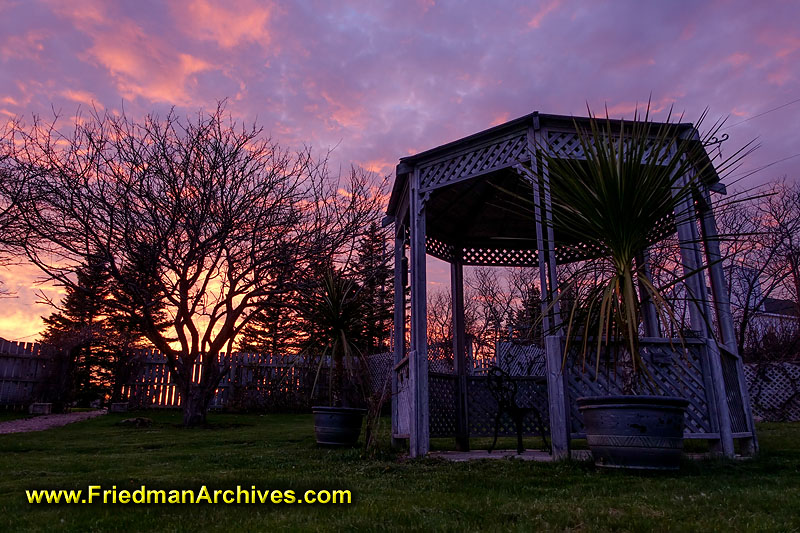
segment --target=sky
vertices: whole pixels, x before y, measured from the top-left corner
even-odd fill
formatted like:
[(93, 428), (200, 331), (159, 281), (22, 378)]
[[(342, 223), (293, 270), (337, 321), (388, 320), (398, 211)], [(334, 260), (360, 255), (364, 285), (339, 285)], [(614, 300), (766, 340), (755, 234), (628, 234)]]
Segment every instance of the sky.
[[(185, 115), (216, 107), (218, 100), (227, 99), (227, 109), (235, 118), (260, 124), (271, 137), (290, 149), (309, 145), (320, 153), (333, 149), (333, 169), (357, 165), (382, 175), (391, 175), (398, 159), (459, 138), (536, 110), (551, 114), (585, 115), (587, 106), (598, 113), (607, 107), (612, 117), (629, 117), (650, 98), (659, 119), (671, 108), (692, 122), (707, 108), (712, 119), (727, 118), (729, 140), (721, 145), (724, 154), (757, 137), (760, 147), (731, 178), (744, 177), (739, 186), (756, 186), (784, 176), (795, 181), (800, 174), (800, 1), (778, 1), (540, 1), (310, 1), (200, 0), (74, 1), (0, 0), (0, 119), (61, 116), (64, 121), (92, 109), (121, 111), (136, 119), (150, 112), (164, 114), (172, 108)], [(14, 296), (0, 300), (0, 336), (10, 340), (34, 341), (50, 308), (36, 302), (36, 269), (18, 264), (0, 272), (0, 277)], [(432, 262), (431, 283), (444, 278), (444, 266)]]

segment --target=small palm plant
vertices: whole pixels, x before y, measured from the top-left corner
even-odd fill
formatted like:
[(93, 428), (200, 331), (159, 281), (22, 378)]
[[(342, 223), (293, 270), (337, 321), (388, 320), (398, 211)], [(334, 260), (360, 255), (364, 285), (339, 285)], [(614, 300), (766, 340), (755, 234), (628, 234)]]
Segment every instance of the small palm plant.
[[(703, 146), (719, 131), (720, 122), (702, 139), (696, 130), (671, 121), (671, 114), (663, 124), (650, 122), (649, 104), (643, 117), (636, 111), (631, 122), (622, 122), (598, 119), (591, 114), (587, 128), (575, 122), (584, 159), (563, 157), (546, 145), (538, 147), (549, 170), (553, 212), (553, 223), (560, 240), (585, 244), (601, 250), (608, 264), (607, 275), (591, 288), (573, 286), (560, 294), (584, 295), (572, 300), (568, 313), (565, 364), (572, 344), (581, 344), (580, 353), (585, 364), (588, 352), (594, 350), (596, 371), (599, 366), (602, 354), (616, 353), (615, 364), (620, 363), (623, 391), (632, 393), (638, 378), (649, 373), (642, 360), (639, 348), (639, 332), (643, 298), (652, 301), (662, 324), (679, 324), (674, 311), (664, 293), (665, 287), (655, 287), (635, 262), (654, 241), (658, 229), (667, 221), (679, 224), (683, 206), (692, 201), (701, 176), (714, 170)], [(719, 164), (719, 170), (733, 168), (749, 150), (749, 144)], [(692, 136), (680, 135), (688, 129)]]
[(365, 328), (364, 319), (366, 315), (364, 302), (358, 285), (338, 270), (329, 267), (306, 295), (302, 307), (302, 313), (310, 325), (311, 332), (309, 342), (321, 355), (314, 384), (315, 391), (323, 363), (329, 356), (332, 363), (328, 382), (329, 406), (348, 407), (355, 403), (364, 403), (363, 367), (362, 354), (359, 346), (363, 345)]

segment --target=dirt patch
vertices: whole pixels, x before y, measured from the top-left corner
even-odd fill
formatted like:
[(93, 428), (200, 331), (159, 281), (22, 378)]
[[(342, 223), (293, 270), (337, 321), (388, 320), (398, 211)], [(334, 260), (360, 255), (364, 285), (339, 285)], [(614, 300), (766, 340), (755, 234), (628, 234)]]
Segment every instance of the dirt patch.
[(64, 414), (58, 414), (38, 416), (22, 419), (0, 422), (0, 434), (5, 434), (29, 432), (40, 431), (63, 426), (71, 423), (85, 420), (106, 414), (106, 410), (98, 410), (94, 411), (87, 411)]

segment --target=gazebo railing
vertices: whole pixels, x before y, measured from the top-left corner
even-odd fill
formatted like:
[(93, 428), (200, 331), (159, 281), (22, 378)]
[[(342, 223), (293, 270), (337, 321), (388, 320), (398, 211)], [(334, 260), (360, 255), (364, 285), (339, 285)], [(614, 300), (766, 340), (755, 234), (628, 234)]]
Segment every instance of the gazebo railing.
[[(445, 437), (455, 437), (457, 432), (457, 410), (456, 397), (458, 375), (446, 373), (429, 372), (430, 435), (432, 438)], [(469, 437), (490, 437), (494, 435), (495, 420), (498, 410), (497, 401), (490, 392), (487, 376), (474, 375), (467, 378), (467, 415), (469, 431)], [(549, 431), (548, 418), (547, 385), (545, 376), (514, 376), (510, 378), (517, 383), (517, 401), (521, 406), (536, 407), (541, 414), (546, 432)], [(530, 436), (537, 436), (541, 434), (534, 414), (528, 414), (523, 420), (523, 434)], [(501, 416), (498, 436), (516, 436), (516, 430), (511, 417)]]

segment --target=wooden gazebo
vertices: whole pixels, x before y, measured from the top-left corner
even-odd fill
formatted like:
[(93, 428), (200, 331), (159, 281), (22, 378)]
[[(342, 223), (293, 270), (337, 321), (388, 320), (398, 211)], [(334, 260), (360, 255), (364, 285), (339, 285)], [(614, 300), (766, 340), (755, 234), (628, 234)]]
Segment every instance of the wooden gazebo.
[[(486, 405), (491, 403), (480, 377), (471, 375), (467, 367), (464, 325), (463, 267), (467, 265), (539, 267), (543, 312), (558, 288), (557, 264), (595, 258), (603, 254), (582, 242), (563, 242), (551, 223), (549, 176), (536, 151), (544, 145), (561, 157), (582, 158), (576, 127), (586, 126), (588, 119), (533, 113), (490, 129), (400, 160), (385, 222), (395, 227), (394, 371), (392, 377), (392, 433), (397, 444), (408, 438), (411, 457), (428, 454), (431, 437), (454, 437), (458, 449), (468, 450), (470, 436), (486, 435)], [(735, 439), (740, 439), (742, 453), (754, 453), (757, 443), (742, 366), (737, 350), (710, 195), (711, 191), (725, 192), (714, 171), (701, 177), (693, 205), (688, 200), (677, 217), (666, 221), (658, 238), (677, 232), (684, 271), (693, 274), (685, 280), (693, 335), (687, 340), (689, 356), (674, 354), (668, 339), (663, 338), (654, 311), (644, 313), (646, 336), (642, 341), (645, 355), (664, 392), (691, 400), (686, 419), (686, 437), (708, 439), (719, 453), (733, 457)], [(583, 437), (582, 418), (575, 405), (576, 397), (618, 392), (612, 380), (576, 369), (562, 369), (563, 335), (559, 329), (560, 312), (552, 307), (544, 319), (546, 369), (545, 376), (519, 376), (521, 393), (543, 404), (554, 458), (568, 458), (571, 438)], [(450, 263), (453, 310), (453, 371), (447, 374), (429, 372), (426, 315), (426, 254)], [(678, 135), (701, 142), (692, 124), (679, 124)], [(518, 209), (510, 198), (528, 197), (534, 210)], [(718, 331), (708, 331), (713, 309)], [(410, 288), (410, 321), (407, 321), (406, 296)], [(695, 268), (704, 262), (711, 266), (702, 272)]]

